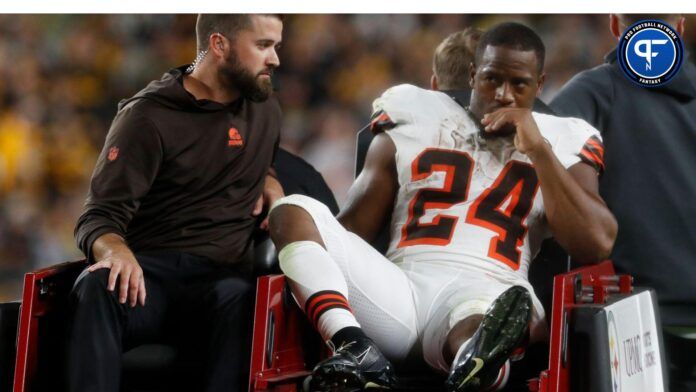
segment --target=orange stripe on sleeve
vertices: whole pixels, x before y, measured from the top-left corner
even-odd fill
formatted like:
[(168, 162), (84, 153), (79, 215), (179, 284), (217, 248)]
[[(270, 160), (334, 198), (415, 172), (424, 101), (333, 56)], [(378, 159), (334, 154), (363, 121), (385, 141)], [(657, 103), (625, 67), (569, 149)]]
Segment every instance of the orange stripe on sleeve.
[(376, 113), (370, 123), (370, 131), (375, 134), (379, 133), (385, 130), (392, 128), (396, 125), (386, 112), (381, 111)]
[(587, 141), (587, 142), (584, 148), (591, 149), (596, 151), (599, 157), (599, 158), (603, 160), (604, 152), (604, 146), (597, 140), (593, 138), (592, 138)]
[(588, 150), (582, 150), (579, 154), (583, 162), (584, 162), (595, 168), (600, 173), (604, 171), (604, 164), (602, 160), (593, 153)]

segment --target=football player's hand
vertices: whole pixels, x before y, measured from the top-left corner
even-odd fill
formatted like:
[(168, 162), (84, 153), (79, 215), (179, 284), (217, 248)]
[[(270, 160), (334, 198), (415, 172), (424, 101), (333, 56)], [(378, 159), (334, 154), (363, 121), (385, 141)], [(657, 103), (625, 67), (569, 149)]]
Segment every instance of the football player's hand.
[(145, 305), (146, 294), (145, 283), (142, 269), (134, 256), (130, 250), (121, 251), (117, 250), (108, 253), (97, 262), (88, 268), (89, 272), (104, 268), (110, 269), (107, 287), (108, 291), (114, 291), (118, 279), (118, 294), (119, 302), (123, 304), (127, 302), (133, 308), (138, 302), (141, 306)]
[[(274, 176), (267, 175), (265, 180), (263, 192), (257, 201), (254, 209), (252, 213), (253, 216), (259, 216), (265, 207), (270, 208), (275, 201), (285, 196), (281, 185)], [(268, 230), (268, 216), (261, 222), (260, 228), (264, 230)]]
[(484, 126), (484, 130), (489, 133), (501, 133), (506, 134), (510, 132), (515, 132), (514, 145), (519, 152), (529, 155), (541, 149), (546, 148), (546, 141), (542, 136), (534, 119), (529, 109), (513, 108), (501, 108), (491, 113), (485, 114), (481, 122)]

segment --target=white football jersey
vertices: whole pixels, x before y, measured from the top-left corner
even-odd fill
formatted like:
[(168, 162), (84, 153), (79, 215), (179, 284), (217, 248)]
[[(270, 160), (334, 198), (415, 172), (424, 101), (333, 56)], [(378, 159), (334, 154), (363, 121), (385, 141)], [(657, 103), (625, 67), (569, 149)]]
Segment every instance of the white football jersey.
[[(388, 90), (373, 103), (375, 122), (390, 125), (386, 131), (396, 145), (396, 164), (399, 186), (390, 228), (391, 240), (387, 255), (395, 263), (421, 260), (455, 262), (499, 274), (516, 274), (526, 278), (530, 262), (539, 250), (542, 240), (550, 235), (545, 219), (543, 200), (535, 170), (528, 157), (514, 149), (513, 136), (484, 139), (474, 121), (461, 106), (446, 94), (409, 85), (399, 85)], [(563, 118), (534, 112), (533, 116), (542, 134), (563, 166), (568, 168), (582, 160), (601, 170), (603, 149), (598, 131), (581, 119)]]

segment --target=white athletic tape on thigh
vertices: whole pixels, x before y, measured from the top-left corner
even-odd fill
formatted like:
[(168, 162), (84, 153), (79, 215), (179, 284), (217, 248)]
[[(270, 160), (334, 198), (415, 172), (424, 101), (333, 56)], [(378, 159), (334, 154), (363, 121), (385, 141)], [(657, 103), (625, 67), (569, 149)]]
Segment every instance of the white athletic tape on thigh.
[(460, 304), (455, 307), (450, 311), (449, 320), (449, 329), (451, 330), (459, 322), (471, 316), (476, 315), (484, 315), (491, 303), (490, 301), (473, 299), (475, 300), (469, 300)]

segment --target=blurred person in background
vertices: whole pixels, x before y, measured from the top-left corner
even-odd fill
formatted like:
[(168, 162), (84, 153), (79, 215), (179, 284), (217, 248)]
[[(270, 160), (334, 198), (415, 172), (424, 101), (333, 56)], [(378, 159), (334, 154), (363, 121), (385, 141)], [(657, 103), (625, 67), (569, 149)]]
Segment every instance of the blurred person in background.
[(433, 57), (433, 73), (430, 80), (430, 86), (432, 90), (449, 91), (470, 89), (469, 80), (469, 68), (474, 59), (474, 55), (478, 41), (483, 33), (479, 28), (469, 27), (451, 34), (444, 39), (436, 48)]
[[(668, 84), (652, 88), (638, 86), (627, 79), (620, 70), (615, 49), (606, 55), (604, 64), (578, 74), (563, 87), (550, 105), (558, 114), (585, 119), (601, 131), (606, 149), (606, 169), (600, 181), (600, 192), (619, 222), (619, 232), (611, 258), (618, 271), (634, 275), (635, 284), (654, 288), (657, 293), (671, 381), (670, 391), (676, 392), (696, 390), (696, 358), (692, 353), (696, 348), (696, 297), (692, 288), (696, 277), (696, 184), (696, 68), (687, 56), (678, 75)], [(686, 19), (680, 15), (613, 15), (609, 17), (609, 32), (618, 40), (626, 29), (640, 20), (651, 19), (663, 20), (683, 36)]]
[(131, 98), (121, 102), (96, 165), (84, 210), (75, 227), (75, 239), (91, 265), (78, 277), (70, 297), (71, 316), (68, 343), (68, 382), (70, 391), (118, 391), (123, 350), (160, 337), (177, 346), (186, 370), (174, 388), (213, 391), (243, 390), (248, 359), (253, 298), (251, 266), (248, 256), (261, 209), (283, 194), (270, 165), (278, 145), (281, 116), (278, 102), (272, 97), (271, 76), (280, 63), (276, 51), (281, 42), (282, 18), (275, 15), (199, 15), (196, 23), (197, 55), (192, 65), (175, 68)]

